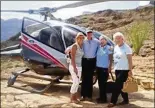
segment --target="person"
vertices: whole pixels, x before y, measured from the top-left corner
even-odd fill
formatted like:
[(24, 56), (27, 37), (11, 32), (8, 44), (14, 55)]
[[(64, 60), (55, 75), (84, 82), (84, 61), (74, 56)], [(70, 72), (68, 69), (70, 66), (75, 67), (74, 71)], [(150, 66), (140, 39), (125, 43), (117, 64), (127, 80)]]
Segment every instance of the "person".
[(81, 99), (79, 100), (83, 101), (85, 100), (90, 101), (92, 100), (93, 84), (93, 77), (94, 71), (96, 67), (96, 57), (97, 49), (99, 45), (99, 41), (97, 39), (93, 38), (93, 34), (92, 30), (88, 30), (87, 33), (87, 38), (88, 39), (84, 40), (83, 45), (84, 55), (82, 59), (82, 77), (81, 92)]
[(105, 103), (107, 102), (106, 89), (106, 84), (108, 79), (109, 73), (110, 71), (111, 73), (112, 61), (112, 48), (108, 45), (107, 44), (107, 40), (103, 35), (99, 37), (100, 43), (100, 45), (97, 51), (97, 63), (96, 61), (97, 71), (98, 82), (99, 88), (99, 98), (96, 99), (97, 103)]
[(69, 66), (69, 70), (73, 81), (73, 83), (70, 90), (71, 96), (71, 102), (76, 103), (78, 103), (77, 94), (78, 88), (80, 81), (81, 77), (81, 73), (82, 69), (81, 64), (82, 57), (84, 53), (82, 47), (83, 41), (85, 37), (84, 38), (84, 34), (83, 34), (80, 32), (79, 32), (76, 37), (76, 42), (72, 45), (71, 52), (71, 58)]
[(123, 33), (117, 32), (113, 35), (114, 42), (115, 40), (116, 46), (114, 48), (114, 52), (113, 56), (114, 60), (114, 68), (116, 77), (115, 86), (116, 87), (112, 94), (111, 101), (111, 102), (108, 106), (108, 107), (112, 107), (116, 105), (118, 98), (118, 97), (121, 93), (122, 98), (123, 96), (123, 101), (120, 103), (118, 104), (121, 105), (128, 104), (129, 103), (128, 94), (126, 93), (121, 91), (121, 90), (123, 87), (123, 83), (127, 80), (128, 76), (132, 76), (132, 51), (130, 47), (125, 43), (124, 39), (124, 35), (122, 34)]

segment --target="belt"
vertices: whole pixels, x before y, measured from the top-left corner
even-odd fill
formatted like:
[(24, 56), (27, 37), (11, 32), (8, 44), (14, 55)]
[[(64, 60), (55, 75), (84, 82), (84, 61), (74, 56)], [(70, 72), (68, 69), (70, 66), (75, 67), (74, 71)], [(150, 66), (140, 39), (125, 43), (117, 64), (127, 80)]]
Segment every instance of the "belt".
[(92, 60), (96, 58), (82, 58), (88, 60)]

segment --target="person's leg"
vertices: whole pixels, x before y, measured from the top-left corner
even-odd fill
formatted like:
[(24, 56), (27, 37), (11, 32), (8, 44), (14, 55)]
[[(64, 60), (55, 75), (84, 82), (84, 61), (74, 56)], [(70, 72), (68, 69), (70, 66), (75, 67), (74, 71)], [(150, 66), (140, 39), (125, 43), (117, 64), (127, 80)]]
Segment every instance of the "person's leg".
[(79, 85), (78, 80), (78, 78), (76, 74), (73, 70), (73, 67), (71, 66), (69, 66), (69, 70), (72, 78), (72, 82), (73, 82), (70, 90), (71, 96), (71, 102), (76, 102), (77, 98), (76, 100), (76, 95), (75, 95), (77, 91)]
[(121, 91), (121, 95), (123, 99), (124, 102), (129, 103), (128, 95), (129, 94)]
[[(81, 95), (83, 97), (81, 98), (86, 98), (87, 94), (87, 60), (83, 58), (82, 61), (82, 78), (81, 91)], [(80, 99), (82, 100), (84, 99)]]
[(102, 84), (102, 79), (100, 74), (101, 74), (100, 70), (101, 72), (101, 68), (97, 67), (97, 76), (98, 80), (99, 92), (99, 99), (98, 97), (97, 101), (101, 99), (101, 95), (102, 91), (101, 92)]
[[(81, 78), (82, 71), (81, 73), (82, 69), (82, 67), (78, 67), (78, 77), (79, 75), (78, 82), (78, 87), (79, 87), (80, 82)], [(76, 99), (79, 99), (80, 95), (79, 96), (78, 89), (77, 87), (77, 89), (76, 92), (77, 90), (76, 95)]]
[(108, 69), (104, 69), (103, 73), (102, 74), (102, 79), (103, 79), (102, 83), (103, 81), (102, 86), (102, 98), (104, 102), (108, 102), (107, 101), (106, 89), (108, 77), (109, 76)]
[(122, 71), (116, 70), (116, 78), (115, 85), (115, 89), (112, 94), (111, 103), (116, 104), (116, 103), (118, 99), (119, 94), (120, 95), (123, 84), (122, 80), (121, 82), (122, 78), (121, 80), (122, 76)]
[[(112, 97), (111, 102), (115, 104), (116, 104), (116, 103), (118, 99), (118, 97), (122, 91), (123, 85), (123, 84), (127, 79), (128, 75), (128, 71), (121, 70), (117, 70), (116, 73), (116, 89), (112, 95)], [(125, 94), (123, 94), (123, 97), (124, 101), (128, 101), (128, 96), (125, 92)]]
[[(89, 67), (88, 65), (89, 71), (87, 75), (88, 75), (87, 79), (88, 78), (87, 82), (88, 81), (87, 83), (88, 85), (87, 91), (88, 90), (87, 92), (88, 94), (87, 93), (88, 98), (92, 99), (93, 87), (93, 79), (94, 69), (95, 65), (94, 67), (95, 63), (95, 60), (90, 60), (89, 63)], [(89, 92), (88, 93), (88, 91), (89, 91)]]
[(107, 101), (106, 90), (106, 86), (109, 74), (107, 69), (99, 68), (97, 68), (98, 81), (99, 87), (99, 98), (97, 100), (98, 103), (106, 102)]
[[(123, 102), (121, 103), (125, 103), (123, 104), (128, 103), (129, 103), (128, 94), (128, 93), (121, 91), (121, 95), (123, 99)], [(128, 77), (128, 72), (130, 71), (125, 71), (123, 72), (124, 76), (123, 74), (124, 77), (123, 82), (127, 82), (126, 81)], [(123, 88), (123, 87), (122, 86), (122, 88)]]

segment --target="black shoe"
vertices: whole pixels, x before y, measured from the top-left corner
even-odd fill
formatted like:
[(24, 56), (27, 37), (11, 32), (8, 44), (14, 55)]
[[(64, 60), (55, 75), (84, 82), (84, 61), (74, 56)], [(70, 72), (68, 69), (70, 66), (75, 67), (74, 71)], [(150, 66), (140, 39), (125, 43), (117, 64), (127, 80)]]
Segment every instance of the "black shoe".
[(80, 101), (85, 101), (86, 100), (83, 96), (82, 98), (81, 96)]
[(123, 101), (120, 103), (117, 104), (120, 105), (125, 105), (130, 103), (127, 101)]
[(92, 99), (93, 98), (85, 98), (86, 101), (90, 101), (91, 103)]
[(102, 98), (98, 98), (96, 99), (97, 103), (107, 103), (107, 101), (105, 100), (100, 99)]

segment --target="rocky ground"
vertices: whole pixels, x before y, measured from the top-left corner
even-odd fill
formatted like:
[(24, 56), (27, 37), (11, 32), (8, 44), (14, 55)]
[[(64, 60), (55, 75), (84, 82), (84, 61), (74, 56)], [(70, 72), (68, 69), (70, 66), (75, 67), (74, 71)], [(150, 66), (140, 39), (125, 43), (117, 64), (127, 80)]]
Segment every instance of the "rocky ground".
[[(1, 75), (1, 107), (4, 108), (20, 108), (29, 107), (31, 108), (36, 107), (41, 108), (62, 107), (105, 107), (108, 105), (106, 104), (96, 104), (95, 99), (98, 95), (98, 86), (97, 82), (94, 86), (93, 99), (95, 100), (92, 102), (88, 102), (86, 101), (79, 104), (73, 104), (69, 103), (69, 99), (70, 95), (69, 92), (71, 84), (56, 84), (51, 87), (46, 93), (42, 94), (37, 94), (26, 91), (11, 87), (7, 87), (7, 80), (10, 76), (12, 72), (20, 70), (26, 67), (25, 66), (21, 61), (16, 61), (9, 59), (3, 58), (5, 59), (1, 59), (1, 70), (2, 68)], [(134, 76), (139, 82), (139, 90), (138, 92), (129, 94), (130, 101), (129, 105), (122, 106), (122, 108), (125, 107), (129, 108), (134, 107), (132, 108), (141, 107), (147, 107), (153, 108), (154, 106), (154, 83), (153, 85), (154, 79), (154, 67), (153, 69), (154, 62), (154, 58), (153, 56), (145, 57), (135, 56), (133, 57), (134, 63), (134, 68), (133, 73), (134, 71)], [(27, 78), (19, 77), (15, 85), (20, 86), (22, 86), (30, 89), (33, 88), (39, 89), (44, 87), (48, 82), (46, 81), (40, 80), (36, 80), (31, 78)], [(111, 94), (108, 94), (108, 100), (110, 100), (110, 98)], [(119, 97), (119, 101), (122, 101), (121, 97)], [(120, 108), (120, 106), (118, 106), (114, 108)], [(31, 72), (29, 72), (29, 74), (34, 74)]]

